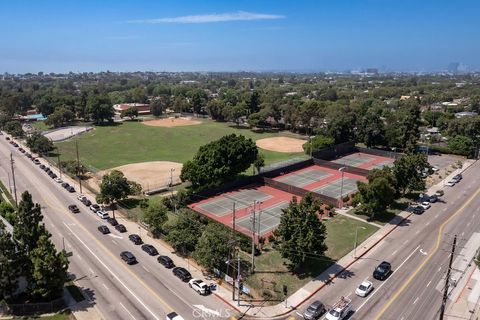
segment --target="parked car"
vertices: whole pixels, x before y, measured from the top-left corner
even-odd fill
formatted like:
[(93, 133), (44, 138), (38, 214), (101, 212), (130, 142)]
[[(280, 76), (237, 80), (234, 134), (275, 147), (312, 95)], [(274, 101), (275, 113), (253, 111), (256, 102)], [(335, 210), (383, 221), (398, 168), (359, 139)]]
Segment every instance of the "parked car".
[(435, 194), (433, 194), (429, 196), (429, 201), (430, 203), (434, 203), (438, 201), (438, 196)]
[(81, 194), (77, 196), (77, 199), (81, 201), (83, 201), (84, 198), (85, 200), (86, 196), (82, 194)]
[(129, 265), (134, 264), (137, 262), (135, 257), (131, 252), (127, 251), (124, 251), (120, 253), (120, 257)]
[(192, 278), (190, 272), (185, 269), (186, 268), (180, 267), (174, 267), (172, 271), (174, 275), (183, 281), (186, 282), (190, 280)]
[(357, 295), (361, 297), (366, 297), (373, 289), (374, 288), (372, 282), (364, 280), (359, 286), (358, 286), (355, 292), (356, 294)]
[(74, 193), (75, 192), (75, 188), (73, 186), (69, 186), (65, 188), (67, 189), (66, 190), (70, 192), (70, 193)]
[(391, 272), (391, 264), (388, 262), (384, 261), (378, 265), (375, 269), (373, 273), (373, 277), (378, 280), (384, 280), (388, 277)]
[(39, 167), (40, 169), (44, 170), (45, 169), (45, 165), (44, 164), (40, 164)]
[(112, 217), (109, 217), (108, 219), (107, 217), (107, 221), (110, 225), (114, 226), (118, 225), (118, 223), (116, 219)]
[(423, 214), (425, 210), (420, 206), (415, 206), (413, 209), (413, 213), (418, 214)]
[(455, 186), (455, 185), (457, 181), (453, 180), (451, 180), (447, 182), (446, 185), (447, 186), (451, 187)]
[(436, 166), (432, 166), (431, 169), (433, 172), (438, 172), (439, 170), (440, 169)]
[(129, 236), (129, 240), (133, 242), (135, 245), (139, 245), (143, 243), (143, 242), (140, 236), (136, 234), (130, 234)]
[(451, 179), (457, 181), (458, 183), (461, 179), (462, 180), (463, 177), (462, 174), (458, 174), (456, 175)]
[(61, 185), (62, 187), (66, 189), (66, 188), (70, 186), (69, 183), (65, 182), (64, 181)]
[(157, 250), (153, 245), (147, 244), (143, 244), (140, 248), (151, 256), (159, 255)]
[(315, 320), (320, 318), (326, 311), (326, 309), (323, 303), (317, 300), (316, 300), (311, 304), (310, 304), (308, 308), (304, 311), (303, 316), (304, 319), (311, 320)]
[(159, 256), (157, 259), (157, 261), (165, 267), (168, 268), (173, 268), (175, 265), (173, 261), (170, 257), (166, 256)]
[(25, 153), (25, 151), (21, 146), (18, 150), (23, 153)]
[(431, 207), (430, 202), (426, 201), (422, 201), (424, 202), (419, 203), (419, 207), (420, 206), (425, 210), (429, 209)]
[(103, 234), (109, 234), (110, 232), (109, 228), (105, 225), (102, 225), (98, 227), (98, 230)]
[(127, 232), (127, 231), (126, 227), (122, 224), (117, 224), (116, 226), (115, 224), (115, 229), (120, 232), (122, 233)]
[(440, 189), (441, 190), (438, 190), (434, 193), (438, 196), (437, 197), (443, 196), (444, 195), (444, 191)]
[(108, 219), (109, 217), (108, 213), (104, 211), (99, 210), (99, 211), (96, 212), (96, 213), (100, 218), (104, 219)]
[(54, 181), (57, 183), (63, 183), (63, 180), (60, 178), (54, 178)]
[(27, 153), (25, 154), (27, 158), (31, 159), (32, 157), (33, 156), (29, 153)]
[(84, 197), (84, 198), (80, 200), (85, 206), (89, 207), (93, 204), (92, 203), (88, 198)]
[(79, 213), (80, 211), (78, 207), (74, 204), (70, 205), (69, 204), (68, 209), (73, 213)]
[(40, 163), (41, 162), (37, 159), (34, 159), (33, 161), (35, 165), (39, 165)]
[(97, 204), (91, 204), (93, 205), (89, 205), (91, 206), (89, 207), (91, 211), (93, 211), (95, 213), (100, 210), (100, 206)]
[(191, 279), (189, 282), (189, 286), (199, 294), (202, 295), (208, 295), (210, 292), (209, 286), (206, 283), (199, 279)]

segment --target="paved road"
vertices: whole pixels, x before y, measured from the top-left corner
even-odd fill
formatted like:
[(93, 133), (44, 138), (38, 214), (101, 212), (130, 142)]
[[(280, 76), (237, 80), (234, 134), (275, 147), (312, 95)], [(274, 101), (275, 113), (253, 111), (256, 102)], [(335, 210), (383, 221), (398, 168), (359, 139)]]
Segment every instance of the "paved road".
[[(186, 319), (220, 319), (232, 313), (228, 306), (213, 295), (205, 297), (200, 296), (174, 276), (171, 271), (160, 265), (155, 258), (148, 255), (128, 240), (128, 233), (120, 234), (111, 226), (111, 235), (103, 235), (97, 230), (98, 226), (105, 223), (76, 199), (77, 193), (70, 194), (5, 140), (4, 136), (0, 136), (0, 177), (8, 189), (9, 158), (12, 151), (15, 163), (18, 196), (26, 189), (32, 194), (34, 201), (41, 204), (46, 227), (53, 235), (52, 239), (59, 250), (64, 246), (68, 252), (73, 252), (70, 262), (69, 272), (76, 278), (78, 283), (90, 298), (92, 304), (105, 319), (165, 319), (165, 314), (173, 310), (182, 315)], [(125, 250), (133, 252), (139, 263), (132, 266), (127, 265), (119, 258), (119, 253)], [(79, 214), (73, 214), (68, 211), (67, 206), (74, 203), (82, 210)], [(208, 310), (214, 310), (219, 313), (213, 313)]]
[[(440, 309), (443, 286), (453, 237), (457, 233), (459, 249), (476, 231), (480, 230), (480, 163), (476, 162), (464, 174), (464, 179), (453, 188), (446, 187), (444, 196), (422, 215), (413, 215), (364, 257), (352, 265), (350, 269), (304, 304), (304, 308), (297, 312), (301, 313), (314, 300), (320, 300), (330, 307), (342, 296), (351, 298), (354, 312), (349, 319), (380, 319), (397, 320), (434, 319)], [(373, 280), (372, 273), (375, 267), (384, 260), (392, 264), (393, 272), (386, 281)], [(355, 295), (354, 290), (365, 278), (373, 282), (375, 289), (368, 297), (362, 298)]]

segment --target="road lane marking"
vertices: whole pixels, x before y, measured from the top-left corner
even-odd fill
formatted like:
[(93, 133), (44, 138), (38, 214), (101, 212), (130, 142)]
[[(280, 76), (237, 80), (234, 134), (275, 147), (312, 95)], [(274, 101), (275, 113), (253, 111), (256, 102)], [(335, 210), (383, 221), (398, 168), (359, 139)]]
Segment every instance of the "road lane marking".
[(422, 250), (424, 249), (421, 249), (419, 250), (422, 255), (427, 255), (428, 253), (424, 251)]
[[(155, 319), (159, 320), (161, 319), (157, 317), (153, 311), (148, 308), (140, 298), (133, 293), (129, 287), (124, 284), (120, 278), (114, 273), (111, 270), (83, 241), (79, 238), (67, 224), (64, 224), (77, 239), (92, 255), (122, 286), (142, 305)], [(171, 307), (160, 299), (170, 310), (174, 310)]]
[(392, 252), (391, 256), (394, 256), (398, 251), (398, 249), (396, 250), (393, 252)]
[[(376, 320), (379, 320), (386, 311), (392, 304), (393, 302), (397, 300), (399, 296), (409, 285), (417, 275), (425, 266), (435, 254), (439, 249), (443, 231), (444, 226), (449, 222), (461, 212), (468, 206), (470, 205), (473, 200), (477, 198), (480, 193), (480, 187), (460, 208), (440, 225), (438, 229), (436, 243), (434, 248), (429, 255), (413, 273), (402, 286), (395, 292), (375, 317)], [(446, 211), (446, 208), (443, 210)]]
[(438, 212), (434, 217), (435, 218), (437, 218), (439, 216)]
[(430, 221), (426, 223), (425, 226), (428, 226), (430, 223)]
[(467, 222), (467, 227), (469, 227), (471, 223), (470, 221), (468, 224)]
[(94, 270), (93, 272), (92, 268), (89, 268), (90, 273), (93, 274), (94, 274)]
[(149, 269), (147, 269), (143, 264), (142, 267), (146, 272), (150, 273)]
[(462, 232), (461, 236), (463, 237), (465, 233), (466, 232)]
[(427, 283), (426, 287), (429, 287), (430, 283), (431, 285), (432, 280), (431, 280)]
[(406, 244), (410, 241), (408, 239), (404, 241), (404, 244)]
[(439, 267), (439, 270), (438, 268), (437, 273), (441, 271), (441, 267)]
[(416, 253), (420, 246), (421, 245), (417, 246), (401, 264), (397, 267), (395, 272), (388, 277), (378, 288), (374, 288), (374, 290), (367, 298), (364, 302), (364, 303), (359, 306), (356, 310), (356, 312), (357, 312), (380, 290), (382, 286), (386, 284), (396, 273), (397, 271), (401, 269), (401, 268), (410, 258), (414, 253)]
[(130, 312), (123, 304), (123, 303), (120, 302), (119, 304), (123, 307), (126, 312), (132, 317), (132, 319), (136, 320), (136, 319)]
[(417, 234), (421, 231), (419, 230), (418, 230), (414, 233)]
[(419, 297), (418, 297), (414, 300), (413, 304), (417, 304), (416, 303), (419, 299)]
[(115, 240), (111, 239), (111, 240), (115, 245), (119, 245), (118, 244)]
[(109, 289), (106, 284), (102, 283), (102, 284), (105, 288), (106, 290), (110, 290)]

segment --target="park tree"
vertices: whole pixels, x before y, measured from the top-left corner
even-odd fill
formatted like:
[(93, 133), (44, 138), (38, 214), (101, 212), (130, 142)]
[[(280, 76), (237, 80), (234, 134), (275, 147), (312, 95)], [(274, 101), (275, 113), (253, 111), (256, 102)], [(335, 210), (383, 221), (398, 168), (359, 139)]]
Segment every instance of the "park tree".
[(261, 168), (265, 166), (265, 158), (263, 154), (259, 153), (253, 163), (253, 166), (257, 173), (258, 175), (260, 172)]
[[(18, 280), (21, 274), (21, 266), (15, 243), (11, 234), (3, 230), (0, 234), (0, 297), (7, 300), (13, 296), (18, 287)], [(0, 219), (0, 230), (5, 228)]]
[(6, 122), (3, 128), (6, 132), (14, 137), (20, 138), (24, 136), (24, 131), (23, 131), (21, 123), (18, 121), (9, 121), (7, 122)]
[(228, 120), (233, 122), (237, 124), (237, 126), (239, 126), (241, 122), (241, 118), (246, 115), (247, 109), (247, 105), (243, 102), (241, 102), (235, 105), (229, 105), (224, 109), (225, 115)]
[(335, 143), (341, 143), (345, 142), (350, 141), (354, 138), (354, 133), (353, 129), (355, 125), (355, 117), (353, 112), (351, 108), (347, 107), (336, 107), (329, 112), (327, 116), (327, 125), (326, 130), (323, 130), (325, 135), (335, 138)]
[(465, 136), (469, 137), (475, 141), (480, 140), (480, 116), (474, 116), (472, 117), (465, 117), (451, 120), (449, 124), (447, 133), (450, 137), (454, 137), (458, 135)]
[(32, 297), (42, 300), (50, 300), (63, 296), (63, 288), (68, 279), (68, 259), (65, 252), (58, 252), (50, 239), (50, 234), (45, 231), (38, 240), (36, 246), (29, 255), (29, 258), (33, 267), (32, 271), (33, 271), (28, 283), (29, 293)]
[(467, 136), (458, 135), (448, 140), (448, 146), (449, 148), (453, 153), (468, 156), (473, 156), (475, 153), (475, 147), (473, 139)]
[(200, 237), (204, 228), (204, 223), (201, 222), (199, 215), (188, 209), (184, 209), (179, 211), (177, 218), (167, 229), (168, 233), (165, 239), (175, 250), (184, 254), (194, 251)]
[(121, 171), (113, 170), (102, 177), (102, 181), (100, 187), (100, 192), (96, 198), (97, 202), (105, 204), (112, 206), (113, 214), (116, 203), (126, 198), (131, 195), (139, 194), (141, 191), (141, 186), (137, 183), (129, 180), (125, 177)]
[(48, 155), (54, 148), (53, 142), (49, 139), (41, 134), (37, 132), (35, 132), (29, 136), (26, 141), (27, 148), (28, 146), (32, 152), (37, 153), (41, 155)]
[(228, 259), (231, 246), (227, 240), (231, 238), (231, 231), (225, 227), (215, 222), (210, 222), (207, 226), (198, 240), (192, 257), (201, 265), (210, 270), (214, 268), (219, 268), (225, 265), (225, 263)]
[(211, 99), (207, 104), (206, 108), (209, 115), (213, 120), (220, 121), (224, 121), (225, 119), (225, 105), (220, 101), (215, 99)]
[(149, 230), (154, 236), (159, 237), (162, 232), (163, 234), (164, 228), (164, 223), (168, 221), (167, 213), (168, 209), (162, 202), (158, 201), (149, 201), (148, 206), (144, 207), (140, 218), (142, 222), (143, 222), (147, 225)]
[(253, 91), (251, 95), (249, 97), (247, 101), (247, 108), (249, 112), (249, 114), (252, 114), (260, 111), (260, 95), (257, 91)]
[(368, 183), (358, 181), (358, 192), (355, 197), (355, 202), (360, 204), (359, 210), (367, 215), (373, 220), (377, 214), (385, 211), (387, 207), (393, 203), (397, 193), (395, 187), (395, 178), (390, 169), (381, 169), (369, 175), (368, 179)]
[(193, 190), (198, 190), (214, 186), (220, 185), (225, 182), (232, 179), (249, 168), (257, 158), (258, 150), (255, 144), (251, 139), (247, 139), (242, 135), (231, 134), (203, 146), (199, 150), (192, 160), (186, 162), (183, 167), (180, 177), (182, 181), (191, 181)]
[(152, 115), (156, 117), (160, 117), (167, 109), (171, 107), (172, 103), (170, 96), (166, 94), (162, 94), (151, 102), (151, 111)]
[(193, 109), (193, 113), (198, 114), (202, 113), (206, 105), (208, 99), (206, 94), (204, 90), (199, 89), (195, 89), (191, 94), (190, 100), (191, 108)]
[(114, 116), (114, 111), (110, 101), (109, 97), (105, 95), (92, 95), (88, 97), (86, 108), (86, 112), (90, 118), (94, 121), (95, 124), (100, 124), (107, 120), (111, 122)]
[(84, 177), (88, 170), (82, 163), (77, 161), (78, 160), (67, 160), (65, 161), (61, 161), (59, 165), (62, 169), (64, 171), (74, 176), (80, 177), (80, 178)]
[(327, 248), (325, 243), (326, 235), (326, 228), (317, 215), (320, 209), (321, 203), (313, 198), (311, 194), (307, 193), (299, 203), (296, 197), (293, 197), (288, 207), (284, 209), (281, 218), (280, 223), (275, 233), (279, 240), (279, 250), (282, 256), (290, 261), (290, 268), (294, 269), (302, 264), (309, 259), (324, 255)]
[(322, 135), (316, 135), (316, 136), (312, 138), (302, 146), (306, 154), (312, 154), (312, 153), (331, 146), (334, 145), (335, 141), (333, 137)]
[(54, 126), (52, 127), (57, 128), (63, 126), (64, 124), (72, 122), (75, 118), (75, 113), (70, 110), (64, 107), (57, 107), (54, 112), (48, 116), (47, 120), (45, 120), (45, 124), (49, 126)]
[(403, 114), (400, 120), (399, 127), (399, 139), (400, 145), (403, 150), (408, 153), (413, 153), (416, 148), (418, 138), (419, 140), (420, 134), (419, 128), (420, 122), (420, 109), (417, 100), (413, 99), (408, 99), (404, 106)]
[(403, 195), (409, 191), (421, 191), (425, 190), (425, 182), (422, 176), (422, 172), (431, 168), (428, 162), (426, 154), (421, 153), (415, 154), (407, 154), (398, 159), (394, 162), (393, 173), (396, 180), (396, 187), (398, 192)]
[(120, 116), (121, 118), (128, 117), (132, 120), (134, 120), (137, 116), (138, 118), (138, 108), (136, 107), (131, 107), (127, 109), (122, 111)]
[(19, 202), (13, 225), (14, 229), (13, 233), (15, 240), (19, 243), (22, 250), (27, 256), (36, 248), (38, 240), (39, 240), (41, 235), (45, 233), (45, 228), (42, 222), (43, 218), (40, 205), (33, 202), (31, 194), (27, 191), (22, 193), (20, 202)]
[(369, 148), (374, 146), (381, 145), (385, 145), (385, 126), (383, 121), (378, 113), (370, 109), (364, 115), (357, 118), (357, 141), (362, 142)]

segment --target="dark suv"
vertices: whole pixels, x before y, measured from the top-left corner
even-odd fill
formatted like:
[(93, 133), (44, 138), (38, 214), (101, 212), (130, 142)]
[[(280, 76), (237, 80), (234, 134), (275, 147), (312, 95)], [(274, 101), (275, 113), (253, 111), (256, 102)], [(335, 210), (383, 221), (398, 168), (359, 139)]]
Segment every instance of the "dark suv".
[(185, 282), (187, 282), (192, 278), (190, 272), (185, 269), (186, 268), (178, 267), (174, 267), (172, 271), (174, 275), (180, 279)]
[(143, 243), (143, 242), (140, 236), (136, 234), (130, 234), (129, 236), (129, 240), (133, 242), (135, 245), (139, 245)]
[(70, 205), (69, 204), (68, 209), (73, 213), (79, 213), (80, 211), (78, 207), (74, 204)]
[(378, 265), (375, 269), (373, 273), (373, 277), (378, 280), (385, 280), (389, 275), (392, 271), (391, 268), (391, 264), (388, 262), (384, 261)]
[(130, 264), (135, 264), (137, 262), (135, 257), (131, 252), (127, 251), (122, 251), (124, 252), (121, 252), (120, 256), (127, 264), (132, 265)]
[(157, 261), (165, 267), (168, 268), (173, 268), (175, 266), (173, 260), (167, 256), (159, 256), (157, 259)]
[(415, 206), (413, 209), (413, 213), (418, 214), (422, 214), (424, 213), (424, 209), (423, 208), (419, 206)]
[(141, 246), (142, 250), (149, 254), (149, 255), (153, 256), (158, 255), (158, 252), (156, 248), (152, 245), (148, 244), (145, 244)]
[(118, 223), (116, 219), (112, 217), (109, 217), (108, 219), (107, 217), (107, 221), (110, 225), (114, 226), (118, 225)]
[(309, 320), (319, 319), (321, 315), (323, 315), (326, 311), (326, 309), (324, 305), (320, 301), (316, 300), (305, 310), (303, 314), (303, 318)]

